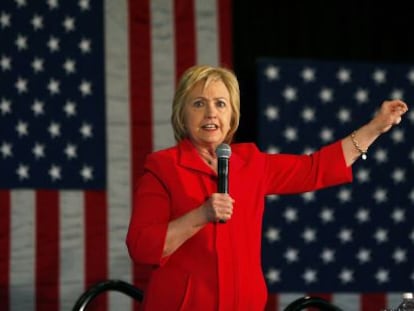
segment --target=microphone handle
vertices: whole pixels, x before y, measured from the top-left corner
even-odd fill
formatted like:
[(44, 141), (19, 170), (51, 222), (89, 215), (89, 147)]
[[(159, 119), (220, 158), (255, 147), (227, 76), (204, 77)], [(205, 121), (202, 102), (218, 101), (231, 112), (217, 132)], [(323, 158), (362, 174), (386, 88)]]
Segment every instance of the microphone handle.
[[(218, 158), (218, 168), (217, 166), (218, 172), (218, 193), (229, 193), (228, 180), (228, 173), (229, 167), (228, 163), (229, 159), (224, 157), (220, 157), (222, 158)], [(226, 221), (221, 219), (220, 218), (219, 223), (226, 223)]]
[(222, 158), (218, 158), (218, 193), (229, 193), (228, 180), (228, 175), (229, 167), (228, 163), (229, 159), (224, 157)]

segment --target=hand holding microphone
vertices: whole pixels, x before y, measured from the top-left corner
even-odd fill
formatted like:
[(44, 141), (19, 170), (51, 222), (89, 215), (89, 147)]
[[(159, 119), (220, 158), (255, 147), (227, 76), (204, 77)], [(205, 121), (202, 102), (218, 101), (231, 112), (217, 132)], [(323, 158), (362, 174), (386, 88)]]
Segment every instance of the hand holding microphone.
[[(227, 144), (223, 143), (218, 146), (216, 150), (217, 162), (218, 181), (218, 185), (217, 192), (222, 193), (229, 194), (229, 161), (231, 154), (231, 147)], [(227, 222), (223, 219), (220, 219), (218, 222), (223, 223)]]

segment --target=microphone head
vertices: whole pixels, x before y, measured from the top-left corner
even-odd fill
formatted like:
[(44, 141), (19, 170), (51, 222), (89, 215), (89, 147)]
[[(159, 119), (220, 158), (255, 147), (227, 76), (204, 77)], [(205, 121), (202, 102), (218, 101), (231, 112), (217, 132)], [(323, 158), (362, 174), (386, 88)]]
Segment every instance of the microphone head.
[(228, 144), (224, 143), (221, 143), (216, 149), (216, 154), (217, 158), (230, 158), (231, 154), (231, 148)]

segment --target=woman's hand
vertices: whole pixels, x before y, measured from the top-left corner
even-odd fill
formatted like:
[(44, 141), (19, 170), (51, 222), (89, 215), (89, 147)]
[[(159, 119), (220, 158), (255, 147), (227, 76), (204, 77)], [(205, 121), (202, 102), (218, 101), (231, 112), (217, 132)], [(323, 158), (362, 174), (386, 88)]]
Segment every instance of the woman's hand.
[(376, 114), (372, 120), (367, 124), (379, 134), (385, 133), (390, 130), (393, 126), (398, 124), (401, 122), (403, 114), (404, 114), (408, 111), (408, 107), (406, 103), (400, 100), (392, 100), (388, 101), (384, 101)]
[(203, 208), (206, 216), (209, 222), (226, 221), (230, 219), (233, 213), (233, 208), (234, 200), (228, 194), (222, 193), (213, 193), (207, 201), (203, 204)]

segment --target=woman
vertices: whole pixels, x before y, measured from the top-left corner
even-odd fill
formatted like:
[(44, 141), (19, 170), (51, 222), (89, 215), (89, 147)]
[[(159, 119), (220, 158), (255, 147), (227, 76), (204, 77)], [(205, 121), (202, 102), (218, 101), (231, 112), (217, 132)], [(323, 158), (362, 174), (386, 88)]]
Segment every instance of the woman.
[[(171, 119), (177, 145), (167, 149), (155, 152), (147, 157), (144, 173), (135, 191), (134, 206), (126, 241), (130, 255), (140, 272), (140, 285), (145, 291), (142, 310), (264, 310), (267, 292), (261, 266), (261, 228), (265, 196), (269, 194), (286, 194), (307, 192), (352, 181), (351, 165), (361, 156), (365, 157), (368, 147), (382, 134), (401, 121), (401, 117), (408, 109), (406, 104), (399, 100), (385, 101), (374, 118), (368, 123), (341, 140), (329, 145), (310, 155), (266, 154), (260, 151), (251, 143), (231, 144), (232, 139), (239, 125), (240, 109), (239, 86), (235, 76), (229, 69), (207, 66), (194, 66), (186, 71), (179, 82), (173, 102)], [(217, 165), (216, 148), (222, 143), (230, 144), (232, 151), (229, 178), (230, 189), (229, 194), (217, 193)]]

